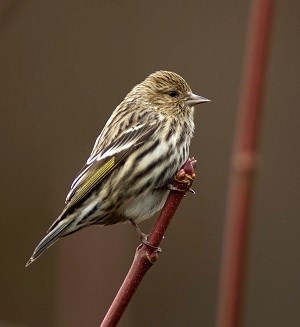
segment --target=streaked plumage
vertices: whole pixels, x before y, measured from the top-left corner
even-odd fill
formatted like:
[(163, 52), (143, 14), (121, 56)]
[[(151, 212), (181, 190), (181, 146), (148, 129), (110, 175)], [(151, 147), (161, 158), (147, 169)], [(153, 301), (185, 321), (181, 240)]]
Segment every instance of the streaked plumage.
[(39, 243), (27, 265), (33, 261), (59, 238), (72, 233), (82, 228), (93, 224), (108, 225), (132, 220), (138, 222), (146, 219), (162, 208), (169, 192), (168, 185), (174, 175), (177, 171), (188, 158), (189, 148), (194, 130), (194, 105), (208, 100), (192, 93), (191, 89), (182, 77), (175, 73), (166, 71), (159, 71), (152, 74), (141, 83), (135, 86), (131, 91), (114, 111), (96, 141), (90, 156), (85, 165), (73, 183), (66, 199), (66, 207), (49, 229), (43, 240)]

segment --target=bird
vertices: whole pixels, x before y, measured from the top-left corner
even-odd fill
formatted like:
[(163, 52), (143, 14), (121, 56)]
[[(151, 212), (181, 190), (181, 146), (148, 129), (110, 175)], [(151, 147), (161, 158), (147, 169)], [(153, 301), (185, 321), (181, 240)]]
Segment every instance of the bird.
[(73, 182), (65, 202), (65, 207), (59, 216), (50, 227), (45, 236), (36, 247), (26, 265), (27, 267), (60, 238), (71, 234), (85, 227), (92, 225), (100, 225), (105, 226), (130, 221), (145, 240), (145, 234), (141, 233), (137, 224), (151, 217), (162, 208), (170, 191), (170, 183), (176, 173), (188, 158), (190, 144), (194, 134), (194, 107), (199, 104), (211, 101), (205, 97), (194, 94), (186, 81), (178, 74), (172, 71), (160, 70), (149, 75), (145, 80), (133, 87), (120, 104), (115, 108), (96, 141), (90, 155), (85, 164)]

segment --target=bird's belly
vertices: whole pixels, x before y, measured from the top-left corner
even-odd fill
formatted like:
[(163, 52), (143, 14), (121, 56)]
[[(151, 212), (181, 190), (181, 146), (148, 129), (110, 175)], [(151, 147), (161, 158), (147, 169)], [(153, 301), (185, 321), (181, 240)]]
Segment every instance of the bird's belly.
[(138, 196), (131, 199), (131, 200), (127, 205), (124, 211), (126, 217), (135, 221), (139, 222), (149, 218), (162, 208), (166, 201), (169, 191), (167, 190), (160, 190), (154, 191), (150, 190)]

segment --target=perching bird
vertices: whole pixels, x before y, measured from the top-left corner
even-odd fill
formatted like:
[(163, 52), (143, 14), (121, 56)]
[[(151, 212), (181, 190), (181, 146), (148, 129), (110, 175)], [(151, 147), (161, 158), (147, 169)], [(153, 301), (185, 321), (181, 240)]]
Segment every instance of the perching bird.
[(27, 266), (40, 256), (44, 251), (60, 238), (92, 224), (109, 225), (129, 221), (134, 224), (149, 218), (162, 208), (169, 192), (169, 185), (175, 174), (188, 158), (190, 144), (194, 131), (194, 106), (203, 102), (211, 101), (203, 97), (193, 94), (190, 87), (183, 78), (174, 72), (166, 71), (157, 71), (149, 76), (142, 82), (134, 87), (131, 91), (113, 112), (96, 141), (90, 156), (85, 165), (73, 183), (66, 199), (66, 205), (61, 214), (51, 226), (46, 235), (37, 246), (26, 265)]

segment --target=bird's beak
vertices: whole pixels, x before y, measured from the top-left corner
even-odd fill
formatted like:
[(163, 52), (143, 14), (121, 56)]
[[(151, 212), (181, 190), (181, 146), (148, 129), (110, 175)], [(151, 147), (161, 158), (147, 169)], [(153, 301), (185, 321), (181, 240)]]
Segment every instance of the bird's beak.
[(191, 92), (189, 92), (188, 95), (185, 100), (186, 100), (187, 105), (191, 107), (198, 104), (205, 102), (209, 102), (212, 101), (206, 98), (195, 94)]

